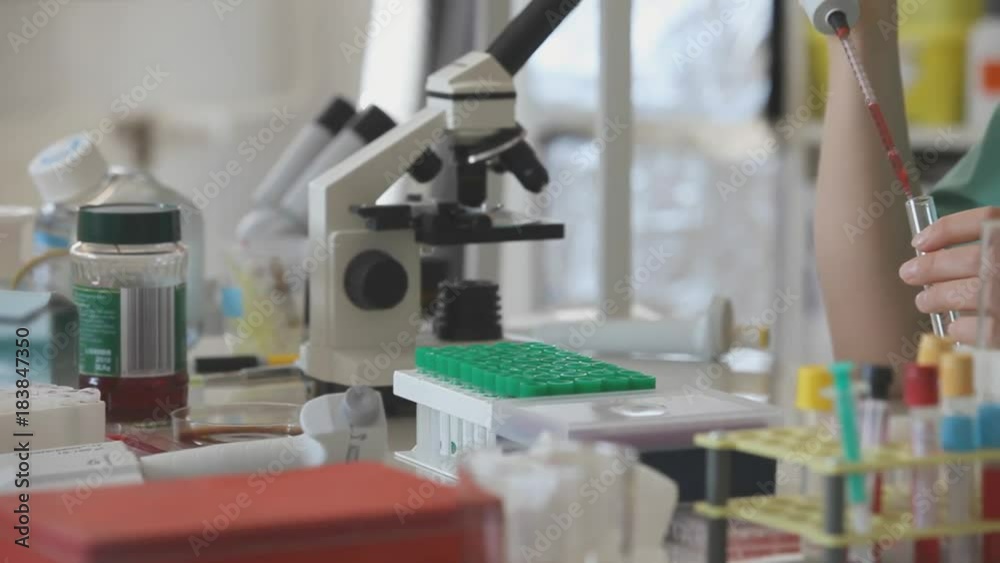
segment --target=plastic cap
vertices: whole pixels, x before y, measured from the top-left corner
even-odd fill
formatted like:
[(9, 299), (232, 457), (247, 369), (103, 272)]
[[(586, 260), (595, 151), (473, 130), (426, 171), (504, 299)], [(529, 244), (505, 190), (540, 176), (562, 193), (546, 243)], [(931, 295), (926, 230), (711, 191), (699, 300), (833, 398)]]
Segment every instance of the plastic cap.
[(933, 334), (927, 333), (922, 335), (918, 350), (916, 363), (923, 366), (937, 366), (942, 356), (947, 353), (952, 351), (955, 343), (954, 339), (939, 337)]
[(356, 113), (354, 106), (342, 98), (336, 97), (317, 119), (317, 123), (323, 127), (334, 136), (339, 133)]
[(351, 425), (358, 426), (370, 426), (376, 422), (381, 409), (381, 405), (378, 392), (371, 387), (363, 386), (353, 386), (347, 390), (341, 407)]
[(368, 144), (372, 142), (395, 127), (396, 123), (392, 118), (378, 107), (374, 105), (370, 105), (364, 110), (352, 118), (348, 126)]
[(245, 368), (259, 367), (260, 363), (259, 358), (255, 356), (243, 355), (235, 356), (203, 357), (195, 357), (194, 364), (195, 372), (201, 374), (209, 374), (231, 372), (238, 371)]
[(98, 185), (101, 180), (108, 172), (108, 165), (98, 149), (84, 133), (67, 137), (45, 148), (30, 162), (28, 171), (44, 201), (57, 203), (70, 200)]
[(904, 377), (904, 398), (907, 405), (911, 407), (921, 407), (937, 405), (939, 401), (938, 372), (936, 367), (911, 363), (906, 366)]
[(796, 399), (796, 408), (802, 411), (810, 411), (829, 412), (833, 410), (833, 403), (825, 390), (833, 385), (833, 377), (827, 367), (818, 365), (800, 367), (798, 373)]
[(181, 240), (181, 217), (179, 208), (171, 205), (157, 204), (111, 204), (81, 207), (78, 218), (78, 237), (81, 242), (90, 243), (120, 245), (132, 245), (155, 244), (177, 242)]
[(943, 397), (951, 398), (960, 397), (969, 397), (974, 395), (973, 369), (972, 356), (966, 353), (948, 353), (943, 356), (938, 370), (940, 379), (940, 392)]
[(888, 400), (893, 379), (893, 371), (891, 367), (878, 365), (867, 364), (862, 367), (862, 376), (864, 380), (868, 385), (869, 395), (872, 399), (881, 400)]

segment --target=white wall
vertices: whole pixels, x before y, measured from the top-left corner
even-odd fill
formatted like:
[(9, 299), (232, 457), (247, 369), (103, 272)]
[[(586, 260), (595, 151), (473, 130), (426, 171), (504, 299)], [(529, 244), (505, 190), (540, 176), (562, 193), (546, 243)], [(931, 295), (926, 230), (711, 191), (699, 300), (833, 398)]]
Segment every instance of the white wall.
[[(157, 133), (153, 171), (163, 182), (191, 196), (214, 192), (209, 182), (226, 183), (224, 171), (234, 160), (240, 170), (205, 207), (209, 245), (209, 275), (222, 273), (221, 252), (232, 238), (235, 223), (248, 207), (250, 191), (297, 128), (310, 119), (334, 92), (356, 100), (369, 10), (369, 0), (130, 0), (5, 0), (0, 3), (0, 69), (4, 84), (0, 91), (0, 204), (38, 204), (25, 170), (28, 162), (39, 149), (61, 136), (84, 129), (98, 129), (103, 123), (112, 133), (100, 147), (115, 161), (127, 158), (112, 134), (126, 118), (150, 112), (163, 122)], [(292, 115), (289, 125), (258, 151), (245, 142), (251, 135), (267, 141), (271, 132), (263, 133), (275, 111)], [(146, 78), (151, 68), (164, 74), (158, 78)]]

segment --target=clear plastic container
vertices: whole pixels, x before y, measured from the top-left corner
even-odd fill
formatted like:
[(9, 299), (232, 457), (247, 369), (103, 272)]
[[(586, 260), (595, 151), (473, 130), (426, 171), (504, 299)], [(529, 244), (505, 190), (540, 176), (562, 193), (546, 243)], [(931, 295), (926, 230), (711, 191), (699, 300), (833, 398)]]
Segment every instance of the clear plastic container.
[(167, 424), (171, 412), (187, 405), (188, 376), (186, 366), (185, 307), (187, 249), (180, 241), (180, 211), (172, 206), (145, 204), (117, 204), (80, 208), (79, 240), (71, 249), (74, 280), (73, 296), (79, 312), (80, 387), (98, 388), (106, 405), (110, 422), (137, 422)]
[(227, 256), (228, 283), (222, 288), (221, 308), (224, 321), (224, 339), (233, 354), (251, 354), (261, 356), (284, 355), (298, 355), (305, 334), (305, 304), (307, 271), (304, 266), (308, 248), (308, 240), (292, 238), (259, 241), (234, 247)]
[[(161, 183), (144, 171), (109, 165), (84, 133), (64, 138), (45, 149), (30, 163), (29, 171), (45, 202), (37, 216), (34, 238), (36, 256), (51, 251), (66, 251), (76, 239), (76, 225), (80, 206), (125, 203), (157, 203), (177, 206), (181, 211), (183, 241), (188, 250), (186, 332), (187, 345), (193, 345), (200, 336), (203, 321), (204, 271), (204, 221), (200, 210), (184, 196)], [(33, 275), (34, 287), (71, 295), (73, 280), (68, 260), (53, 259), (37, 268)]]
[[(643, 525), (638, 519), (656, 517), (639, 509), (642, 499), (636, 480), (638, 456), (632, 449), (606, 443), (575, 443), (555, 441), (538, 444), (529, 451), (508, 456), (497, 450), (481, 450), (470, 453), (462, 462), (459, 472), (460, 483), (482, 488), (500, 498), (503, 502), (507, 561), (514, 563), (553, 563), (593, 561), (619, 563), (641, 559), (634, 556), (636, 527)], [(658, 534), (661, 539), (666, 530), (665, 524)]]
[(690, 387), (594, 395), (575, 395), (498, 401), (494, 408), (494, 418), (498, 421), (496, 435), (518, 444), (529, 445), (545, 433), (558, 440), (589, 441), (604, 441), (632, 446), (641, 452), (692, 447), (694, 434), (701, 432), (764, 427), (781, 422), (783, 413), (777, 408), (724, 393)]
[(176, 410), (171, 414), (173, 435), (178, 442), (200, 446), (234, 442), (240, 442), (303, 434), (299, 425), (301, 406), (293, 404), (262, 402), (247, 402), (218, 405), (192, 406)]

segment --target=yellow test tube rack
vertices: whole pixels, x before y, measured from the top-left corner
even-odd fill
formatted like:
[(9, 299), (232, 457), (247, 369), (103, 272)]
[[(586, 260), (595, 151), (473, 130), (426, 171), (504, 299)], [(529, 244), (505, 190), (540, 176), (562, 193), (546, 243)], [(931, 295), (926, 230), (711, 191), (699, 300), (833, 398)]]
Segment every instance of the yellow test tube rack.
[[(979, 462), (1000, 462), (1000, 449), (982, 450), (966, 453), (943, 453), (921, 458), (912, 456), (908, 444), (894, 444), (865, 451), (862, 463), (849, 463), (843, 460), (840, 441), (828, 430), (820, 427), (784, 427), (764, 429), (700, 434), (695, 436), (695, 444), (707, 450), (706, 501), (695, 504), (696, 511), (708, 519), (708, 563), (726, 563), (728, 520), (743, 521), (798, 535), (825, 550), (825, 561), (839, 563), (846, 560), (847, 549), (852, 546), (882, 545), (923, 538), (979, 535), (1000, 532), (1000, 520), (975, 520), (961, 524), (944, 523), (932, 528), (914, 529), (912, 512), (892, 509), (894, 503), (884, 501), (882, 514), (873, 516), (872, 533), (865, 535), (852, 534), (847, 529), (845, 478), (852, 473), (887, 473), (902, 469), (933, 466), (952, 466), (974, 471)], [(825, 482), (822, 498), (766, 493), (778, 489), (762, 487), (762, 495), (730, 499), (728, 486), (732, 479), (730, 457), (734, 451), (781, 461), (778, 472), (789, 471), (787, 465), (803, 466)]]

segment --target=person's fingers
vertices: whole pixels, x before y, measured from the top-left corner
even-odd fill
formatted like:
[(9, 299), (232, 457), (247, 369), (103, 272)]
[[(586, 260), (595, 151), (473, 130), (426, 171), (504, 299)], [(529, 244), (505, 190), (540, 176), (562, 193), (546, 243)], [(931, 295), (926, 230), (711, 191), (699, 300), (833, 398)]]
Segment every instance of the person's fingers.
[(994, 207), (982, 207), (953, 214), (943, 217), (914, 237), (912, 245), (918, 250), (925, 252), (933, 252), (953, 245), (962, 244), (979, 240), (983, 221), (1000, 218), (1000, 208)]
[(919, 311), (926, 313), (939, 313), (951, 311), (970, 310), (975, 310), (977, 306), (980, 284), (978, 278), (969, 278), (939, 283), (925, 289), (917, 295), (915, 302)]
[(977, 333), (978, 318), (974, 316), (959, 318), (948, 326), (948, 335), (953, 338), (958, 342), (962, 344), (975, 345)]
[(921, 286), (953, 280), (978, 277), (980, 266), (980, 248), (977, 244), (957, 248), (940, 250), (911, 259), (902, 265), (899, 271), (900, 278), (907, 284), (915, 286)]

